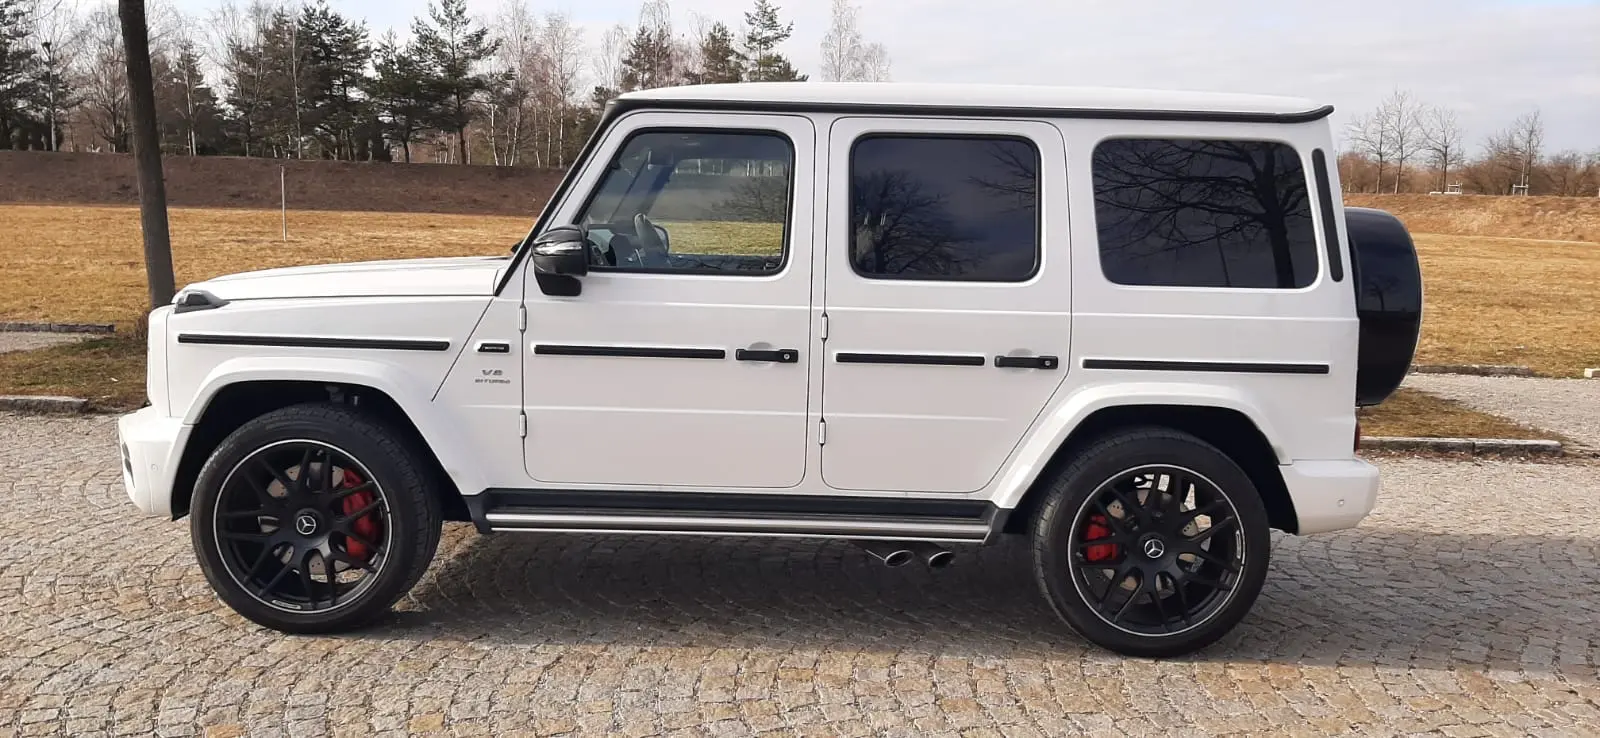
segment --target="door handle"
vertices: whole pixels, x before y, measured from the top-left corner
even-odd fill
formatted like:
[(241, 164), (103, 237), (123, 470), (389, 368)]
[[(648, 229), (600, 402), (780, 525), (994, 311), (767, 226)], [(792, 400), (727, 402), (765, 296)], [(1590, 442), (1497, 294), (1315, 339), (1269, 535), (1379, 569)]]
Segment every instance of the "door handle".
[(1040, 356), (996, 356), (994, 365), (1001, 368), (1029, 368), (1047, 370), (1053, 370), (1058, 368), (1060, 363), (1058, 356), (1046, 355)]
[(737, 349), (735, 358), (739, 361), (748, 361), (782, 363), (798, 363), (798, 351), (794, 349), (773, 349), (769, 350), (747, 349)]

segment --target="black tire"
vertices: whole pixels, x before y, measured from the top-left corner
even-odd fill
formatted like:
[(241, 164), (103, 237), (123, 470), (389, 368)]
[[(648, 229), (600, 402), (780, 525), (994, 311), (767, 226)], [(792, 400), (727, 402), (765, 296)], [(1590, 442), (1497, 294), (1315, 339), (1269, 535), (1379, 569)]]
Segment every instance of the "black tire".
[[(244, 424), (220, 443), (198, 474), (191, 510), (191, 538), (199, 563), (211, 587), (230, 608), (258, 624), (283, 632), (305, 634), (350, 631), (382, 617), (423, 575), (437, 548), (441, 531), (439, 487), (415, 443), (377, 419), (348, 406), (324, 403), (297, 405), (269, 412)], [(283, 468), (282, 454), (302, 454), (300, 467)], [(297, 536), (301, 516), (313, 519), (304, 526), (322, 537)], [(260, 505), (258, 510), (239, 510), (235, 503)], [(336, 487), (334, 474), (350, 484)], [(304, 585), (290, 590), (290, 577)], [(326, 476), (327, 487), (311, 490)], [(361, 509), (349, 510), (352, 496)]]
[[(1222, 451), (1192, 435), (1165, 428), (1151, 427), (1117, 431), (1093, 442), (1050, 479), (1032, 530), (1035, 577), (1046, 599), (1064, 622), (1093, 643), (1128, 656), (1167, 657), (1191, 653), (1214, 643), (1244, 619), (1260, 592), (1269, 564), (1270, 526), (1260, 495), (1247, 474)], [(1171, 616), (1181, 608), (1182, 619)]]

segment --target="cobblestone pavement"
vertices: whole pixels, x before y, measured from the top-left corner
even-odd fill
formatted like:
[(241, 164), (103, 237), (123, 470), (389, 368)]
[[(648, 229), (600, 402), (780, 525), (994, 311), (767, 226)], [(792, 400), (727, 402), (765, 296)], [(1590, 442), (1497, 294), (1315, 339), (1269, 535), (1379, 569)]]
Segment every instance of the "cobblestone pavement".
[(1376, 515), (1356, 530), (1318, 536), (1275, 538), (1271, 576), (1252, 616), (1224, 642), (1195, 658), (1163, 662), (1121, 658), (1089, 647), (1058, 624), (1032, 589), (1021, 545), (992, 546), (941, 571), (881, 568), (848, 543), (601, 536), (481, 536), (452, 525), (434, 568), (391, 620), (358, 635), (290, 638), (255, 627), (218, 605), (193, 562), (186, 525), (141, 517), (122, 496), (110, 418), (0, 418), (0, 721), (0, 736), (47, 734), (363, 735), (439, 731), (457, 734), (796, 734), (833, 735), (1292, 734), (1595, 735), (1600, 729), (1600, 517), (1592, 464), (1383, 459), (1386, 489)]
[(0, 332), (0, 353), (31, 350), (84, 340), (93, 336), (78, 334), (35, 332)]
[(1565, 379), (1412, 374), (1407, 377), (1405, 385), (1461, 402), (1476, 409), (1510, 418), (1523, 424), (1560, 433), (1593, 450), (1600, 450), (1600, 379)]

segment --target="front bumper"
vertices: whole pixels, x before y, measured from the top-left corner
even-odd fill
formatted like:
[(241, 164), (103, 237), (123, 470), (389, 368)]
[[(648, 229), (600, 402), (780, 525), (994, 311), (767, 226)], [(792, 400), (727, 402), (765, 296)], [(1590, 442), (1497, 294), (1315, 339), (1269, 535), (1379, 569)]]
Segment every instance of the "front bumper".
[(1342, 460), (1300, 460), (1279, 467), (1294, 505), (1299, 534), (1318, 533), (1355, 527), (1370, 513), (1376, 502), (1379, 486), (1379, 473), (1376, 467), (1361, 459)]
[(172, 489), (179, 459), (191, 429), (178, 418), (167, 417), (162, 409), (148, 407), (123, 416), (117, 422), (124, 485), (133, 504), (145, 513), (168, 517), (172, 516)]

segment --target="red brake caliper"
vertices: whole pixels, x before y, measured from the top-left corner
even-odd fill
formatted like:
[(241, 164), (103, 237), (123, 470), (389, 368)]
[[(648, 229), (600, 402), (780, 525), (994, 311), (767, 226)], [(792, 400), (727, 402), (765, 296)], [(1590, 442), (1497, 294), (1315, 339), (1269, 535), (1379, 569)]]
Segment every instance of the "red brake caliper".
[[(1097, 514), (1090, 516), (1085, 532), (1085, 540), (1090, 541), (1111, 537), (1113, 531), (1108, 527), (1105, 516)], [(1115, 544), (1089, 545), (1085, 551), (1085, 558), (1091, 562), (1099, 562), (1111, 560), (1117, 558), (1119, 554), (1119, 546)]]
[[(368, 541), (376, 542), (379, 527), (375, 513), (370, 513), (353, 521), (352, 526), (355, 533)], [(341, 502), (344, 514), (349, 515), (371, 504), (375, 498), (372, 492), (364, 491), (349, 495)], [(360, 560), (366, 560), (372, 553), (366, 545), (346, 536), (345, 545), (348, 554)], [(344, 474), (341, 486), (347, 489), (359, 486), (365, 482), (355, 473), (347, 469)]]

